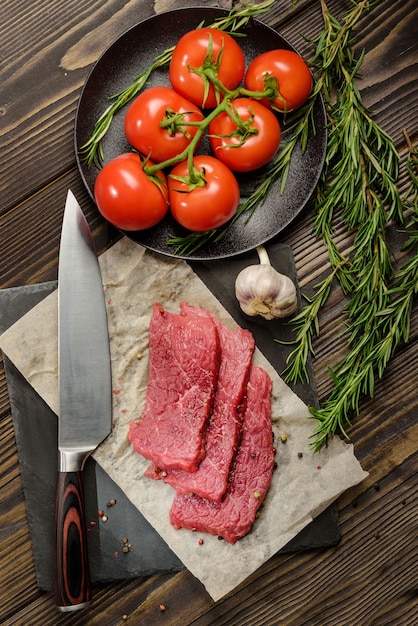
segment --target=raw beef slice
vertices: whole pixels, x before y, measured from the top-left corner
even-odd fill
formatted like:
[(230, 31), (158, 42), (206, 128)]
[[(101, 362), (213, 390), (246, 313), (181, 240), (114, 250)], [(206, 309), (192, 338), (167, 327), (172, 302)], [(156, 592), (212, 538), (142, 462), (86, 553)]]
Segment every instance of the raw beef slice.
[(198, 497), (181, 494), (176, 495), (170, 511), (170, 521), (176, 529), (184, 528), (220, 536), (232, 544), (247, 534), (251, 528), (257, 511), (263, 500), (270, 485), (274, 464), (274, 454), (271, 418), (271, 395), (272, 385), (269, 375), (261, 368), (252, 364), (247, 391), (247, 406), (244, 414), (243, 433), (240, 446), (231, 471), (228, 487), (223, 501), (219, 503)]
[(149, 338), (149, 375), (144, 410), (139, 421), (130, 425), (129, 437), (135, 450), (161, 468), (195, 471), (205, 454), (203, 444), (205, 431), (211, 410), (218, 377), (220, 358), (220, 348), (218, 332), (212, 320), (203, 318), (197, 325), (195, 320), (182, 315), (168, 312), (155, 303), (150, 325)]
[(239, 328), (231, 330), (226, 327), (208, 311), (181, 303), (181, 313), (190, 317), (201, 318), (211, 318), (216, 325), (220, 339), (221, 351), (221, 358), (218, 381), (213, 410), (207, 432), (205, 446), (206, 454), (197, 471), (193, 473), (175, 470), (160, 471), (155, 466), (146, 472), (147, 477), (161, 478), (176, 489), (178, 493), (192, 494), (220, 502), (226, 491), (229, 472), (238, 447), (242, 429), (242, 405), (245, 400), (245, 395), (255, 343), (253, 336), (249, 331)]

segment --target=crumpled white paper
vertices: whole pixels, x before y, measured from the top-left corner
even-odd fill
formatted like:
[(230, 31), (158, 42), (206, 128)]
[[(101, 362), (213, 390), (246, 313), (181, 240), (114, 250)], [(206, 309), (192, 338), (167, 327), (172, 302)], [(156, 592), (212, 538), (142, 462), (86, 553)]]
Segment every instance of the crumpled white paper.
[[(126, 238), (122, 239), (101, 256), (100, 261), (106, 298), (111, 349), (113, 388), (113, 431), (94, 453), (94, 458), (154, 527), (185, 565), (203, 584), (215, 601), (231, 591), (288, 542), (344, 491), (360, 482), (367, 476), (354, 456), (353, 447), (334, 436), (327, 448), (314, 454), (309, 447), (309, 439), (314, 427), (307, 407), (282, 380), (260, 351), (256, 350), (253, 361), (266, 369), (273, 380), (272, 416), (277, 445), (277, 467), (260, 516), (249, 534), (233, 545), (214, 537), (185, 530), (174, 530), (169, 521), (169, 511), (174, 494), (171, 486), (143, 477), (149, 462), (134, 451), (127, 437), (129, 423), (139, 418), (144, 404), (148, 362), (148, 329), (154, 302), (158, 302), (168, 310), (178, 313), (181, 300), (210, 310), (227, 325), (234, 329), (236, 323), (186, 262), (154, 254)], [(0, 337), (0, 347), (50, 407), (58, 414), (57, 337), (57, 293), (52, 293)], [(280, 444), (280, 434), (287, 434), (286, 444)]]

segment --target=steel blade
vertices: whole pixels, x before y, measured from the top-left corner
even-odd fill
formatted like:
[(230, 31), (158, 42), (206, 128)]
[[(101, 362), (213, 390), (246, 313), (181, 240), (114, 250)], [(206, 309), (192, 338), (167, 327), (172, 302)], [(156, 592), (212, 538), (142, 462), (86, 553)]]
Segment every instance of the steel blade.
[(59, 412), (58, 447), (62, 458), (67, 455), (66, 465), (60, 471), (77, 471), (84, 455), (97, 447), (111, 431), (111, 363), (105, 300), (100, 269), (91, 233), (86, 219), (73, 194), (69, 190), (65, 209), (62, 230), (58, 274), (59, 344)]

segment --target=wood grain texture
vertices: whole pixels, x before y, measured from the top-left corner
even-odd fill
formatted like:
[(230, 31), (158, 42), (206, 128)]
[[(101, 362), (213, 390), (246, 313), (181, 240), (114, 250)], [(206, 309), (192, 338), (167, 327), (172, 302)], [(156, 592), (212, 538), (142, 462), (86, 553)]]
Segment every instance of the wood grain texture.
[[(416, 597), (418, 550), (417, 475), (418, 397), (416, 391), (418, 316), (414, 308), (409, 343), (398, 351), (371, 399), (365, 399), (349, 433), (357, 456), (370, 477), (337, 500), (343, 538), (336, 547), (274, 556), (234, 593), (214, 604), (201, 585), (187, 570), (94, 587), (91, 607), (87, 614), (59, 615), (51, 597), (37, 588), (17, 451), (3, 366), (0, 361), (0, 623), (10, 626), (87, 625), (113, 626), (127, 624), (186, 626), (251, 626), (272, 625), (295, 626), (409, 626), (418, 622)], [(71, 188), (84, 208), (99, 251), (104, 250), (119, 235), (102, 220), (84, 188), (75, 163), (73, 140), (74, 115), (81, 88), (94, 62), (116, 37), (145, 17), (180, 6), (207, 5), (230, 7), (230, 1), (124, 0), (54, 0), (22, 1), (3, 0), (0, 22), (0, 288), (23, 285), (56, 279), (61, 223), (67, 189)], [(414, 142), (418, 140), (417, 9), (415, 1), (395, 2), (384, 0), (363, 16), (358, 25), (356, 49), (366, 51), (359, 85), (365, 102), (378, 122), (393, 138), (404, 162), (405, 144), (402, 129), (406, 128)], [(315, 342), (314, 372), (320, 400), (324, 400), (333, 387), (327, 370), (341, 359), (346, 348), (343, 338), (345, 297), (335, 287), (320, 319), (321, 335)], [(328, 269), (326, 250), (312, 233), (312, 200), (295, 223), (280, 238), (294, 250), (300, 288), (309, 295)], [(322, 24), (318, 1), (310, 0), (293, 4), (290, 0), (278, 0), (263, 20), (275, 28), (308, 57), (313, 49), (308, 40), (318, 35)], [(354, 237), (341, 226), (336, 231), (341, 251), (349, 251)], [(402, 261), (400, 237), (393, 228), (389, 234), (397, 264)], [(337, 15), (351, 7), (349, 0), (331, 0), (328, 8)], [(403, 166), (398, 185), (405, 191), (407, 180)]]

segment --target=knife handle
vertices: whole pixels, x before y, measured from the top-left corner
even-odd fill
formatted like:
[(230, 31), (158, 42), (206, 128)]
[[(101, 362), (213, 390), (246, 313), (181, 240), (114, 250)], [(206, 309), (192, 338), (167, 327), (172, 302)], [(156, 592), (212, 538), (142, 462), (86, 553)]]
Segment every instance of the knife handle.
[(66, 472), (58, 471), (55, 506), (55, 542), (54, 565), (55, 602), (59, 610), (63, 612), (78, 610), (86, 607), (90, 601), (91, 597), (87, 549), (87, 532), (84, 513), (84, 503), (82, 483), (82, 473), (78, 471), (70, 471)]

